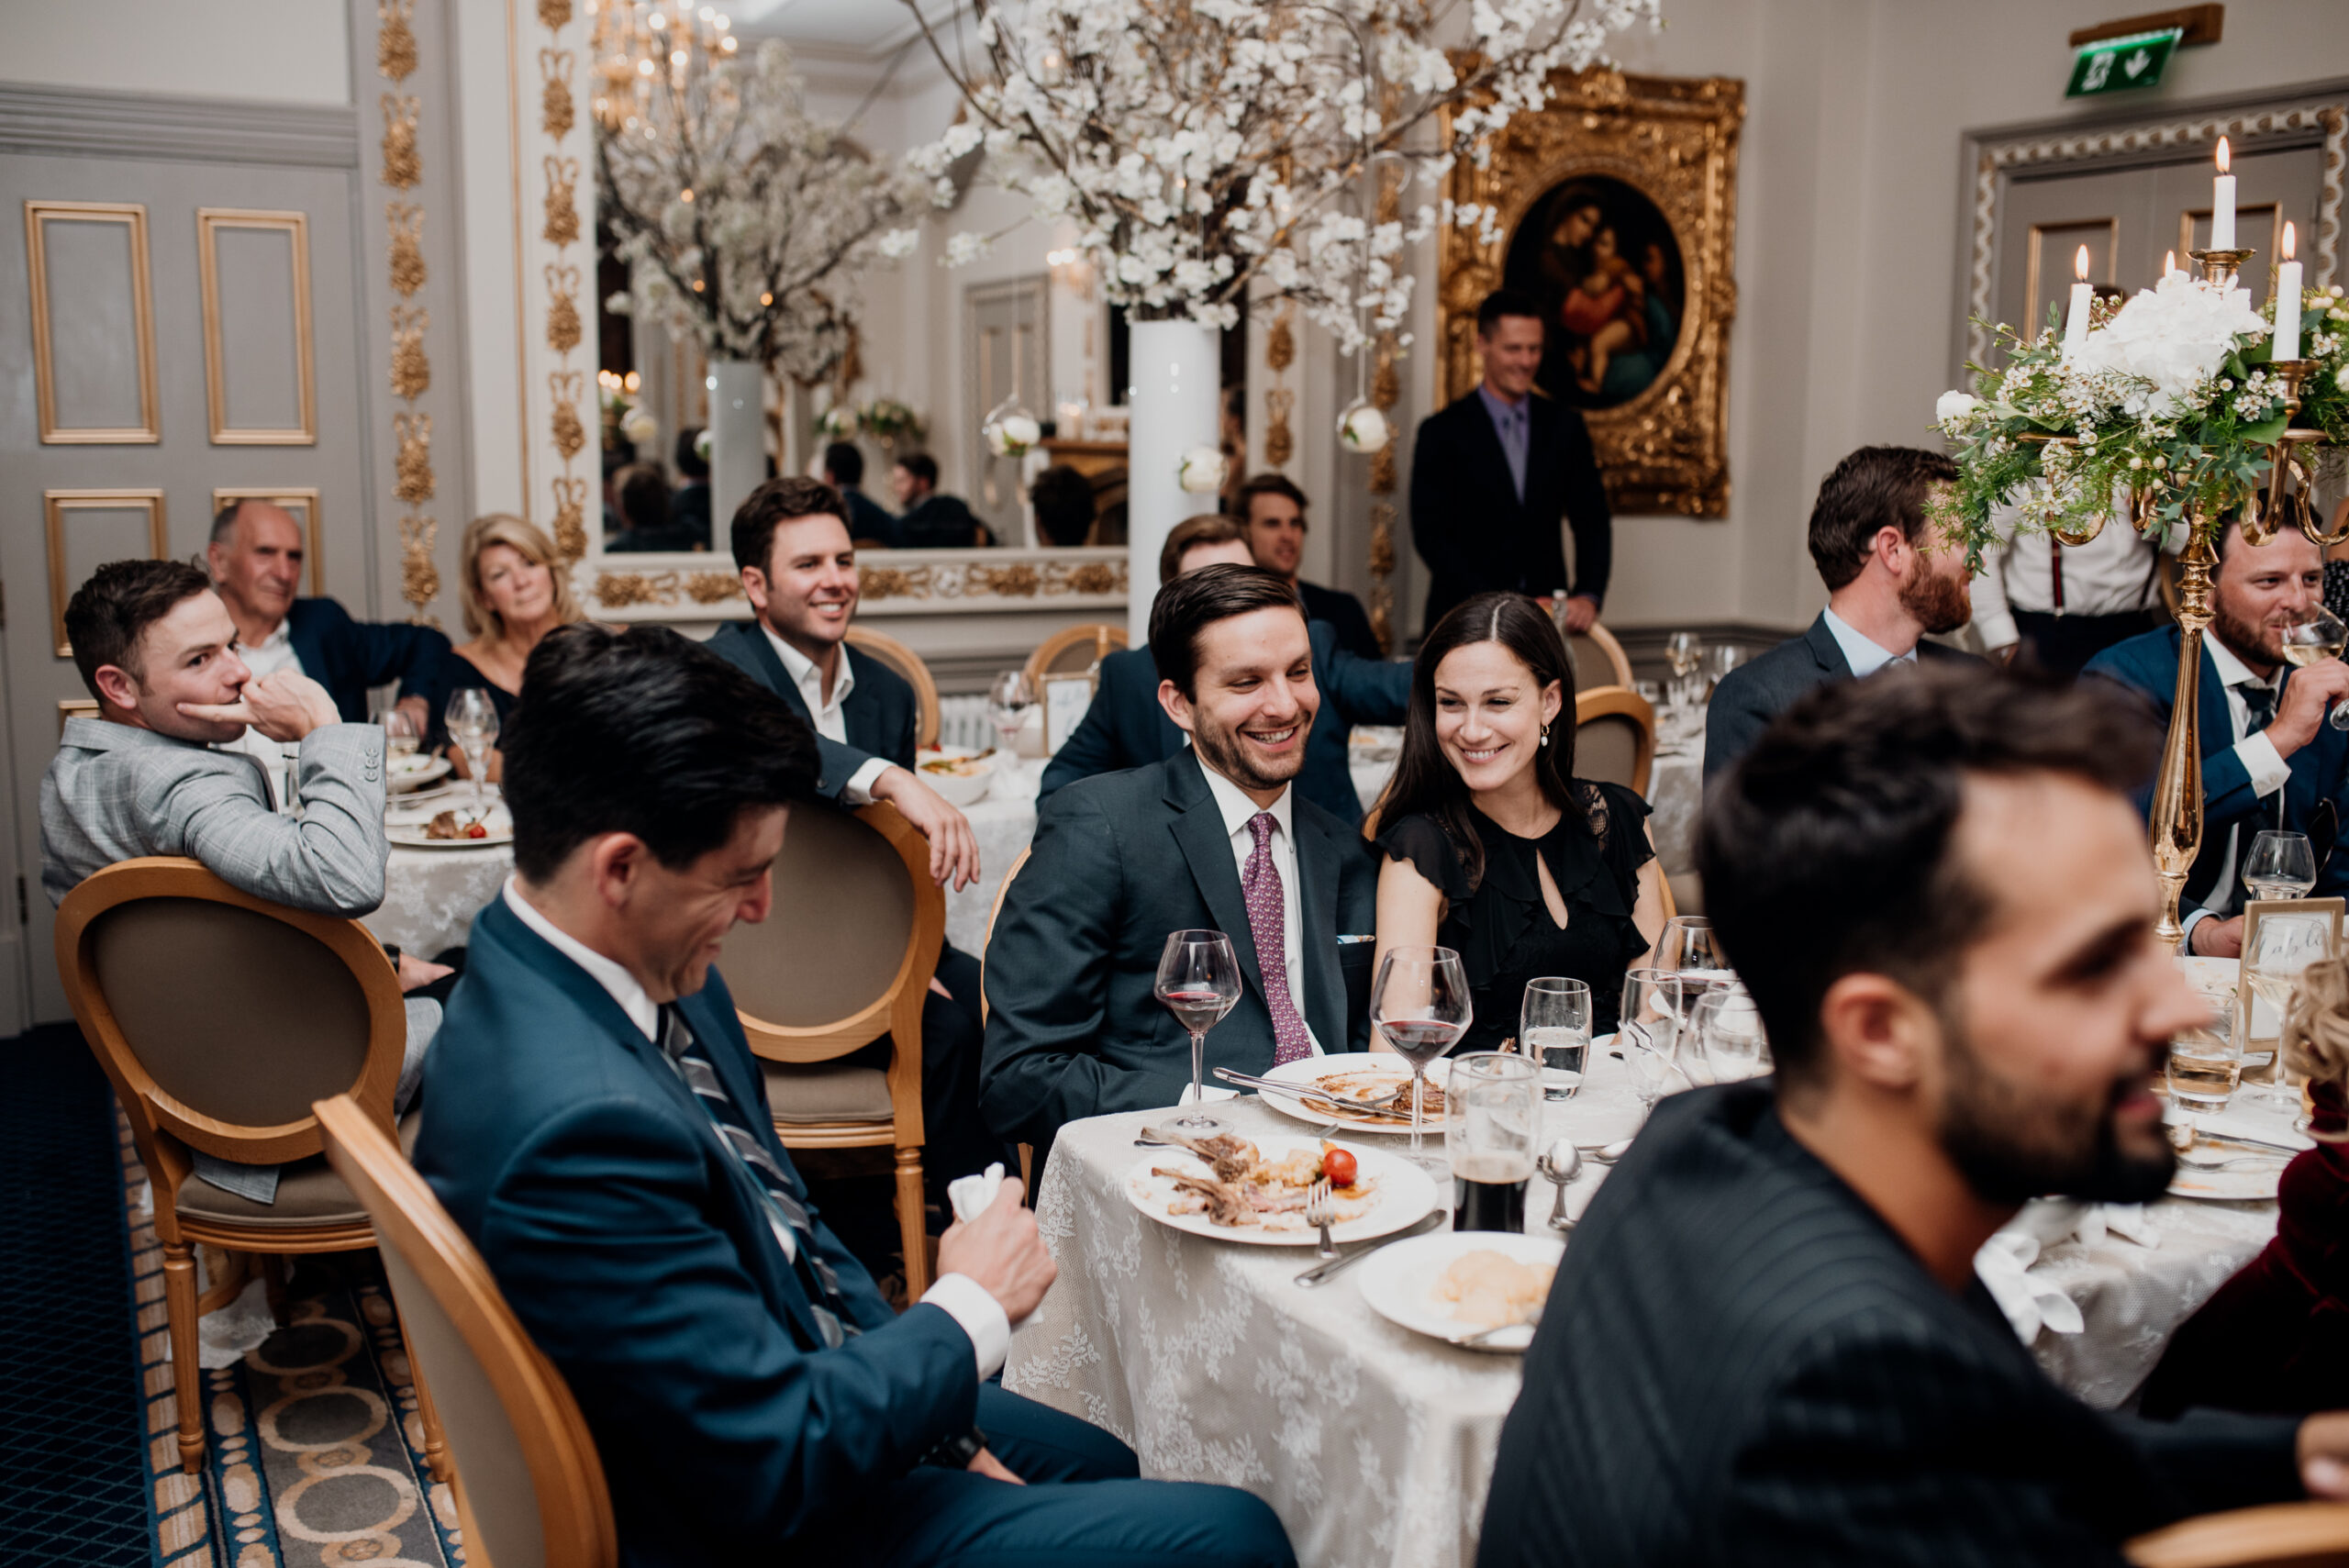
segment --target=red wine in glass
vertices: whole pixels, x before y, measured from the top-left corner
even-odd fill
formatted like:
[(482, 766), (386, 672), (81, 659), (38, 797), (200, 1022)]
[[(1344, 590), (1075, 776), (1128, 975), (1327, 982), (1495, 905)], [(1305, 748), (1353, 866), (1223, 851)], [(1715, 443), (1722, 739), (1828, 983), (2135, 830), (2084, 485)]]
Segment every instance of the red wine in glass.
[(1408, 1019), (1380, 1024), (1381, 1031), (1398, 1054), (1416, 1065), (1422, 1065), (1444, 1055), (1466, 1032), (1467, 1024), (1425, 1019)]
[(1424, 1085), (1427, 1064), (1446, 1052), (1463, 1038), (1473, 1020), (1473, 1006), (1462, 963), (1456, 951), (1440, 947), (1397, 946), (1383, 954), (1370, 996), (1371, 1023), (1388, 1045), (1411, 1064), (1413, 1071), (1411, 1157), (1421, 1164)]
[(1241, 994), (1241, 981), (1235, 951), (1227, 935), (1219, 931), (1199, 929), (1171, 932), (1163, 951), (1153, 991), (1190, 1037), (1194, 1108), (1175, 1120), (1174, 1126), (1202, 1136), (1223, 1130), (1226, 1124), (1205, 1111), (1203, 1103), (1204, 1036), (1236, 1005)]
[(1212, 990), (1198, 988), (1163, 993), (1160, 997), (1186, 1032), (1202, 1035), (1220, 1020), (1236, 1002), (1236, 998), (1228, 998)]

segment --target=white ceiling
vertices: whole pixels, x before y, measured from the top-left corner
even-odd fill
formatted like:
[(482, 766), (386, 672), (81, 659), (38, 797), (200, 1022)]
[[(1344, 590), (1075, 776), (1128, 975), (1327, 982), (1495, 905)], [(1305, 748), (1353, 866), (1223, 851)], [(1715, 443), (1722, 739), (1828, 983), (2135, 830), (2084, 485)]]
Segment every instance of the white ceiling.
[[(719, 0), (719, 6), (732, 17), (736, 29), (747, 38), (777, 37), (788, 43), (872, 57), (886, 56), (916, 36), (913, 15), (903, 0)], [(934, 21), (952, 16), (961, 0), (922, 0), (923, 14)]]

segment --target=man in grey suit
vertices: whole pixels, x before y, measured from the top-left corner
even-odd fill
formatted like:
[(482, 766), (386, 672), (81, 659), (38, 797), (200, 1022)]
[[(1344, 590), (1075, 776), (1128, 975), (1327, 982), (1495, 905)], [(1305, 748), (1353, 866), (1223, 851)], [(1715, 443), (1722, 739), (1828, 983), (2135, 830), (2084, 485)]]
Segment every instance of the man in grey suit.
[(1207, 1062), (1257, 1073), (1312, 1054), (1364, 1050), (1375, 926), (1376, 861), (1358, 832), (1292, 789), (1319, 705), (1305, 616), (1285, 580), (1258, 567), (1218, 563), (1188, 572), (1159, 590), (1148, 631), (1163, 709), (1193, 744), (1161, 762), (1072, 782), (1044, 804), (1030, 860), (1009, 884), (986, 956), (985, 987), (990, 1008), (981, 1069), (981, 1108), (998, 1137), (1035, 1144), (1039, 1167), (1061, 1124), (1097, 1114), (1174, 1105), (1190, 1083), (1189, 1038), (1152, 994), (1164, 939), (1174, 929), (1217, 929), (1230, 937), (1244, 983), (1241, 1001), (1207, 1038)]
[(1801, 636), (1787, 640), (1731, 673), (1716, 688), (1707, 712), (1704, 776), (1709, 781), (1749, 749), (1770, 720), (1815, 685), (1871, 674), (1891, 664), (1948, 660), (1982, 663), (1976, 656), (1923, 640), (1926, 634), (1946, 634), (1963, 628), (1971, 617), (1970, 584), (1963, 549), (1943, 539), (1932, 512), (1936, 488), (1956, 479), (1955, 466), (1941, 454), (1907, 448), (1868, 447), (1846, 456), (1821, 485), (1809, 522), (1809, 549), (1830, 594), (1829, 605)]
[[(380, 727), (343, 721), (325, 688), (295, 670), (252, 677), (237, 651), (235, 622), (203, 573), (181, 561), (138, 560), (104, 564), (74, 593), (64, 619), (76, 663), (101, 717), (70, 718), (40, 790), (44, 889), (55, 905), (89, 874), (122, 860), (158, 854), (192, 857), (244, 893), (314, 913), (354, 918), (374, 911), (384, 896), (384, 740)], [(294, 788), (301, 817), (278, 815), (259, 759), (215, 748), (243, 737), (249, 726), (276, 742), (300, 745)], [(440, 1014), (437, 1004), (411, 1005), (409, 1051), (397, 1098), (405, 1105)], [(416, 989), (450, 971), (399, 953), (403, 989)]]
[(2161, 1195), (2175, 1166), (2153, 1084), (2171, 1036), (2208, 1016), (2153, 930), (2159, 895), (2129, 792), (2154, 762), (2153, 730), (2113, 694), (1981, 670), (1930, 669), (1831, 685), (1791, 707), (1709, 795), (1699, 853), (1709, 917), (1759, 1011), (1776, 1062), (1775, 1079), (1693, 1090), (1667, 1100), (1591, 1204), (1554, 1281), (1501, 1442), (1479, 1550), (1479, 1568), (1572, 1564), (2112, 1564), (2123, 1540), (2188, 1514), (2349, 1489), (2349, 1413), (2287, 1419), (2199, 1413), (2166, 1425), (2093, 1410), (2049, 1381), (1973, 1271), (1977, 1250), (2031, 1198), (2046, 1194), (2130, 1204)]

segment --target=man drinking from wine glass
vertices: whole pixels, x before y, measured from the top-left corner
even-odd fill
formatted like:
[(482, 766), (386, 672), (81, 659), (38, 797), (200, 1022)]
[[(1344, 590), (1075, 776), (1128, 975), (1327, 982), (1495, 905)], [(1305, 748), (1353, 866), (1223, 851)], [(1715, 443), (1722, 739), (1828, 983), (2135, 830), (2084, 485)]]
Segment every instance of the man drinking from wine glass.
[(1167, 934), (1187, 928), (1224, 931), (1237, 954), (1243, 989), (1236, 1006), (1206, 1035), (1206, 1062), (1255, 1073), (1311, 1054), (1364, 1049), (1374, 930), (1375, 864), (1358, 833), (1293, 789), (1320, 705), (1305, 614), (1285, 581), (1256, 566), (1216, 564), (1187, 573), (1160, 589), (1148, 628), (1162, 708), (1192, 744), (1160, 762), (1072, 782), (1044, 804), (1030, 860), (1008, 884), (985, 959), (985, 991), (991, 1009), (981, 1068), (981, 1109), (998, 1136), (1035, 1145), (1037, 1171), (1061, 1124), (1094, 1115), (1175, 1105), (1190, 1089), (1189, 1033), (1153, 994)]
[[(2288, 667), (2286, 634), (2321, 608), (2323, 563), (2320, 549), (2296, 529), (2284, 528), (2265, 545), (2251, 545), (2232, 522), (2220, 530), (2212, 587), (2212, 621), (2204, 638), (2199, 709), (2204, 820), (2199, 853), (2188, 874), (2181, 912), (2188, 952), (2232, 958), (2242, 951), (2244, 859), (2262, 828), (2307, 834), (2316, 860), (2316, 895), (2349, 894), (2349, 864), (2331, 856), (2344, 785), (2349, 785), (2349, 735), (2325, 722), (2328, 709), (2349, 692), (2349, 668), (2337, 657), (2341, 650), (2297, 642), (2288, 652), (2315, 661), (2298, 670)], [(2173, 625), (2122, 641), (2088, 662), (2083, 674), (2104, 677), (2136, 693), (2165, 725), (2173, 706), (2180, 634)], [(2138, 795), (2141, 808), (2151, 810), (2150, 783)]]

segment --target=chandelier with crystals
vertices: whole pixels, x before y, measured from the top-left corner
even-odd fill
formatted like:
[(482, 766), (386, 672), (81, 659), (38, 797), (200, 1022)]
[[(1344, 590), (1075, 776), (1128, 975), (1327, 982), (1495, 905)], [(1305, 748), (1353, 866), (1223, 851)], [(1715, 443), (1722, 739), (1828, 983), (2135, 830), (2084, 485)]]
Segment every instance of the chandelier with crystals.
[(599, 125), (609, 130), (634, 129), (651, 119), (656, 85), (681, 94), (695, 77), (706, 74), (715, 61), (733, 59), (740, 50), (728, 17), (708, 5), (695, 6), (688, 0), (586, 0), (585, 9), (594, 19), (593, 50), (598, 87), (592, 109)]

